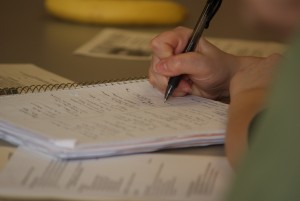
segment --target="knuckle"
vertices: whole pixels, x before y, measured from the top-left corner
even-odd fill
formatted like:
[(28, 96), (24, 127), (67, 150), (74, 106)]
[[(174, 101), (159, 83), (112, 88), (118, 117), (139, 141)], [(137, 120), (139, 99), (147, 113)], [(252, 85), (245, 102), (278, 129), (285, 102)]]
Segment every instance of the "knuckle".
[(160, 36), (157, 36), (151, 40), (150, 43), (150, 48), (153, 50), (159, 49), (159, 48), (161, 44)]
[(188, 29), (182, 26), (178, 26), (173, 30), (178, 31), (176, 30), (181, 31)]
[(190, 33), (192, 30), (186, 27), (182, 26), (177, 26), (174, 30), (174, 32), (179, 33)]
[(166, 31), (160, 34), (153, 38), (150, 42), (150, 47), (154, 48), (158, 48), (161, 47), (162, 43), (167, 43), (168, 39), (174, 37), (176, 37), (176, 34), (174, 30), (168, 30), (170, 31)]

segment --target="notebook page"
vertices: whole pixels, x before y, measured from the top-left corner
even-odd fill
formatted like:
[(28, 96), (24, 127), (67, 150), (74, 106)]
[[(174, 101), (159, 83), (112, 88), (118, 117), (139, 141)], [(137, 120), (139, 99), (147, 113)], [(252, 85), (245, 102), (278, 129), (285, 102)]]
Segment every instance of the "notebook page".
[[(224, 131), (227, 111), (227, 105), (198, 97), (190, 96), (170, 99), (167, 103), (163, 103), (163, 95), (156, 90), (149, 84), (147, 80), (142, 81), (121, 83), (105, 86), (85, 87), (73, 90), (63, 90), (51, 92), (29, 94), (1, 97), (0, 100), (1, 109), (0, 113), (1, 119), (1, 128), (7, 132), (14, 130), (16, 135), (22, 135), (21, 130), (29, 136), (37, 135), (55, 143), (59, 146), (63, 146), (63, 142), (73, 141), (78, 145), (102, 144), (109, 147), (109, 143), (128, 141), (133, 142), (158, 137), (180, 136), (203, 133), (219, 133)], [(66, 143), (68, 147), (72, 147), (72, 143)]]
[(197, 156), (160, 154), (146, 154), (118, 157), (106, 158), (95, 160), (71, 161), (68, 162), (30, 152), (19, 148), (3, 171), (0, 176), (0, 197), (6, 197), (23, 199), (38, 198), (48, 198), (78, 200), (181, 200), (191, 201), (195, 200), (212, 201), (218, 201), (223, 200), (231, 179), (233, 173), (225, 157)]

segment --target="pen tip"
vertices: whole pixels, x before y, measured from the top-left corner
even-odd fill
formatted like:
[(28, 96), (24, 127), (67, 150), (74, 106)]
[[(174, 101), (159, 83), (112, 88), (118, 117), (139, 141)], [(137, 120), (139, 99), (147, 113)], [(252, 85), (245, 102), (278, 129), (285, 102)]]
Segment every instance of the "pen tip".
[(169, 99), (170, 95), (171, 94), (167, 93), (164, 98), (164, 103)]
[(170, 96), (172, 91), (172, 87), (168, 89), (165, 94), (164, 98), (164, 102), (166, 102)]

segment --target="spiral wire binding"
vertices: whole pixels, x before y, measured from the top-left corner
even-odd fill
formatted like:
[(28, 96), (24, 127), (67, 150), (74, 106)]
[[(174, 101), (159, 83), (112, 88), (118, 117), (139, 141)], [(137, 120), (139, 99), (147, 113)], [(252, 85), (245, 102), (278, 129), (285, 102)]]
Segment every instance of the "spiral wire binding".
[(126, 83), (131, 83), (143, 80), (147, 78), (146, 76), (141, 76), (143, 77), (131, 77), (123, 79), (116, 79), (99, 81), (83, 82), (64, 83), (54, 84), (34, 85), (24, 86), (20, 87), (0, 88), (0, 95), (24, 94), (29, 93), (34, 93), (50, 91), (63, 90), (68, 89), (72, 89), (89, 86), (91, 87), (99, 85), (104, 85), (106, 86), (119, 84), (120, 85)]

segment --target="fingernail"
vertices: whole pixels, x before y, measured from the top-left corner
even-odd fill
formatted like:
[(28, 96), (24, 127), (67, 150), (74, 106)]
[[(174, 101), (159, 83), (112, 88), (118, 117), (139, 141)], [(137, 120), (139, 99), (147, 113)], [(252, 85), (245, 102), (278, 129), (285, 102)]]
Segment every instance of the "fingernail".
[(162, 61), (161, 61), (158, 63), (157, 64), (155, 67), (155, 71), (158, 72), (163, 72), (168, 70), (167, 67), (166, 62)]

